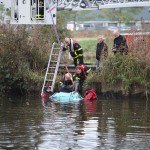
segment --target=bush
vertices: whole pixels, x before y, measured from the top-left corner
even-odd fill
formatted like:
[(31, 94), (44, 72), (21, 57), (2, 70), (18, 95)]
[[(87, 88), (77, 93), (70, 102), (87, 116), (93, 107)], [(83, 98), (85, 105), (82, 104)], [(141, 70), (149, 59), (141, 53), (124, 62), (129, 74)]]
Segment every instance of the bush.
[(86, 84), (86, 86), (92, 82), (103, 82), (107, 83), (113, 87), (113, 86), (117, 85), (118, 82), (121, 83), (122, 87), (122, 92), (128, 95), (132, 86), (136, 84), (142, 86), (145, 90), (150, 89), (150, 64), (148, 64), (143, 60), (144, 61), (140, 61), (131, 56), (125, 55), (118, 55), (120, 54), (113, 56), (108, 58), (103, 64), (103, 68), (101, 70), (97, 70), (95, 73), (88, 77), (88, 78), (85, 84)]
[[(28, 32), (26, 26), (21, 25), (16, 28), (12, 26), (1, 26), (0, 29), (0, 79), (1, 77), (0, 86), (0, 92), (8, 92), (12, 91), (15, 92), (19, 91), (25, 93), (23, 92), (28, 92), (28, 93), (32, 91), (39, 90), (42, 88), (42, 83), (44, 79), (45, 71), (45, 65), (46, 67), (48, 61), (52, 43), (54, 42), (56, 37), (52, 34), (53, 28), (52, 30), (52, 26), (44, 26), (40, 25), (32, 26), (32, 29)], [(64, 38), (63, 34), (61, 37)]]

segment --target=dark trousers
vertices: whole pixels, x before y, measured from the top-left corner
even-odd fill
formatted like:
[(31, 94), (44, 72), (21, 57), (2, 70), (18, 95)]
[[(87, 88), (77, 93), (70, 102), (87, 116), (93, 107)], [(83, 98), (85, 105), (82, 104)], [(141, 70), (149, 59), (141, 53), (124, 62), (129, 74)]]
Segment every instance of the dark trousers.
[(75, 67), (80, 64), (83, 64), (83, 56), (79, 56), (78, 58), (74, 58), (74, 63)]

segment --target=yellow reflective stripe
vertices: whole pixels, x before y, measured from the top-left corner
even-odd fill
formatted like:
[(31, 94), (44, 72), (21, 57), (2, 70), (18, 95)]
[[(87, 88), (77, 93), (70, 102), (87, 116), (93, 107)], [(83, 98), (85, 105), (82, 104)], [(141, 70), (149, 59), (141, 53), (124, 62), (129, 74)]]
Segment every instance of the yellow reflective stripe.
[(74, 57), (72, 58), (78, 58), (79, 56), (83, 56), (83, 54), (80, 54)]
[(60, 82), (58, 82), (62, 85), (64, 83)]
[(78, 51), (82, 50), (82, 48), (80, 48), (76, 51)]
[(76, 77), (76, 80), (80, 80), (80, 78)]
[(75, 55), (77, 55), (76, 50), (75, 53), (74, 51)]
[(36, 17), (41, 16), (45, 16), (40, 14), (35, 16), (38, 16)]
[(88, 74), (91, 70), (91, 68), (86, 71)]

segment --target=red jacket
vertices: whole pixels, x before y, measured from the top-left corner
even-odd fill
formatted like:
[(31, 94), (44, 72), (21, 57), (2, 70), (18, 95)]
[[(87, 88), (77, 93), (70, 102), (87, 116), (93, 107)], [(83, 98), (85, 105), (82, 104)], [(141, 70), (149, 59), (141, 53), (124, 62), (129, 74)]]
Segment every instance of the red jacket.
[(84, 101), (94, 100), (97, 99), (96, 90), (88, 90), (84, 92)]

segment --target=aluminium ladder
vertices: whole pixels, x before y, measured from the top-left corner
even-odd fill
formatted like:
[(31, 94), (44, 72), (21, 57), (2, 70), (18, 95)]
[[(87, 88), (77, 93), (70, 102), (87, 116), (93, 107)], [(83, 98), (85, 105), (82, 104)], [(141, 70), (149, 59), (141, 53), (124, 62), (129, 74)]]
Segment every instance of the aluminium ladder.
[(54, 48), (56, 47), (56, 43), (53, 43), (51, 52), (50, 54), (48, 63), (46, 72), (43, 85), (41, 93), (42, 94), (44, 90), (44, 88), (49, 86), (50, 88), (51, 86), (51, 90), (53, 93), (55, 83), (56, 81), (56, 79), (58, 71), (61, 58), (62, 54), (62, 51), (60, 47)]

